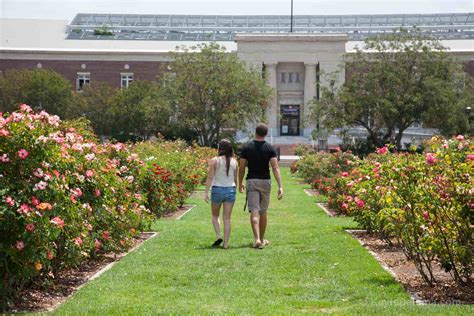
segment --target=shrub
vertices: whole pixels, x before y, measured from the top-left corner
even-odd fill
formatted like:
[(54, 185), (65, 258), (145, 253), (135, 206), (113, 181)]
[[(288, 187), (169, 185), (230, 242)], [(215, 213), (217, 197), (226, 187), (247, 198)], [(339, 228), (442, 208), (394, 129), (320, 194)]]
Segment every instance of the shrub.
[(203, 184), (207, 175), (207, 163), (210, 158), (216, 154), (215, 150), (208, 148), (203, 148), (195, 146), (187, 146), (185, 142), (181, 141), (172, 142), (168, 141), (159, 140), (155, 141), (143, 142), (135, 145), (134, 149), (145, 162), (145, 166), (140, 178), (140, 185), (146, 190), (148, 198), (148, 206), (156, 216), (160, 216), (175, 210), (184, 203), (185, 199), (196, 189), (198, 185)]
[(334, 193), (332, 197), (339, 208), (354, 216), (355, 220), (370, 232), (375, 232), (383, 239), (395, 238), (399, 243), (408, 257), (413, 260), (418, 270), (427, 283), (431, 284), (436, 281), (433, 272), (433, 263), (438, 262), (459, 283), (471, 283), (473, 251), (472, 231), (473, 183), (472, 174), (474, 158), (470, 141), (460, 137), (448, 141), (435, 137), (428, 143), (424, 154), (390, 154), (387, 150), (379, 149), (379, 153), (371, 155), (349, 174), (345, 177), (339, 175), (335, 180)]
[(52, 277), (59, 269), (76, 265), (86, 258), (110, 251), (121, 251), (130, 246), (132, 238), (147, 226), (149, 217), (145, 198), (139, 194), (137, 184), (133, 176), (124, 172), (125, 167), (132, 171), (139, 162), (125, 157), (133, 157), (124, 145), (119, 144), (103, 146), (98, 144), (94, 136), (81, 125), (76, 129), (72, 123), (63, 124), (58, 117), (45, 112), (35, 113), (26, 105), (22, 105), (19, 111), (8, 114), (0, 115), (0, 258), (0, 272), (2, 279), (1, 297), (11, 296), (30, 282), (39, 282)]

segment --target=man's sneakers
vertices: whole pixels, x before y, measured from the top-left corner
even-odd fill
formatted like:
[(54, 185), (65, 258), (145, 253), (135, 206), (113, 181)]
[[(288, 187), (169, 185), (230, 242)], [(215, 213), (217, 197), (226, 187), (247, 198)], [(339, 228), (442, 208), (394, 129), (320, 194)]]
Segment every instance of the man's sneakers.
[(268, 240), (264, 239), (262, 241), (262, 246), (266, 246), (270, 244), (270, 242)]

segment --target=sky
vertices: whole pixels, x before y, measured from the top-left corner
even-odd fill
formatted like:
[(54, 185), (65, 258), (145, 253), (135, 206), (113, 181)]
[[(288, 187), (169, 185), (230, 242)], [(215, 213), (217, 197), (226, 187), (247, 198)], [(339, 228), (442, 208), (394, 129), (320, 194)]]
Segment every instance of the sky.
[[(71, 20), (78, 13), (163, 14), (189, 14), (252, 15), (265, 15), (270, 14), (285, 15), (290, 13), (290, 6), (291, 0), (212, 0), (201, 1), (197, 0), (53, 0), (0, 0), (0, 18), (26, 18)], [(397, 14), (420, 13), (459, 13), (474, 12), (474, 0), (311, 0), (294, 0), (294, 14), (334, 15), (347, 14)]]

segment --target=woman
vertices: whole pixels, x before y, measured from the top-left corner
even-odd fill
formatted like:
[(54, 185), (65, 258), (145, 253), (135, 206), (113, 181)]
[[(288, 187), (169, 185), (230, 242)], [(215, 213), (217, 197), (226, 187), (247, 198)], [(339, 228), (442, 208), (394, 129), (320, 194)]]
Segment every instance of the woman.
[[(228, 245), (231, 228), (231, 224), (230, 220), (233, 207), (236, 197), (236, 186), (238, 173), (236, 160), (233, 156), (233, 149), (230, 141), (225, 139), (219, 142), (218, 149), (218, 156), (213, 158), (209, 162), (209, 167), (204, 196), (205, 201), (209, 203), (209, 189), (212, 184), (211, 199), (212, 221), (216, 235), (216, 240), (212, 246), (217, 247), (224, 241), (223, 248), (228, 249)], [(223, 204), (224, 236), (224, 240), (222, 239), (220, 227), (220, 209)]]

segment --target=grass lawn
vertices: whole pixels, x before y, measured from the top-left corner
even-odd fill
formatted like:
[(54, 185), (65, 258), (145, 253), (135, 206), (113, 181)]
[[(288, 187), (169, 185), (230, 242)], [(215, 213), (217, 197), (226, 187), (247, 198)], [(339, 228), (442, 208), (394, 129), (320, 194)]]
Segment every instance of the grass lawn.
[(227, 313), (240, 314), (291, 314), (302, 313), (371, 314), (397, 315), (402, 314), (474, 314), (474, 306), (449, 306), (445, 305), (423, 306), (414, 305), (404, 290), (359, 243), (344, 232), (343, 228), (355, 228), (356, 224), (349, 218), (331, 218), (315, 206), (314, 198), (306, 195), (297, 179), (290, 176), (289, 169), (283, 168), (285, 199), (277, 202), (274, 188), (269, 214), (268, 238), (273, 244), (262, 250), (251, 249), (252, 236), (247, 213), (243, 212), (244, 195), (239, 195), (233, 214), (233, 231), (229, 250), (209, 248), (215, 237), (211, 222), (210, 207), (200, 199), (192, 199), (188, 202), (199, 205), (180, 220), (168, 219), (157, 221), (152, 228), (160, 232), (159, 236), (147, 242), (138, 250), (124, 258), (110, 270), (84, 287), (57, 310), (56, 314), (127, 314), (131, 315), (148, 314), (209, 314)]

